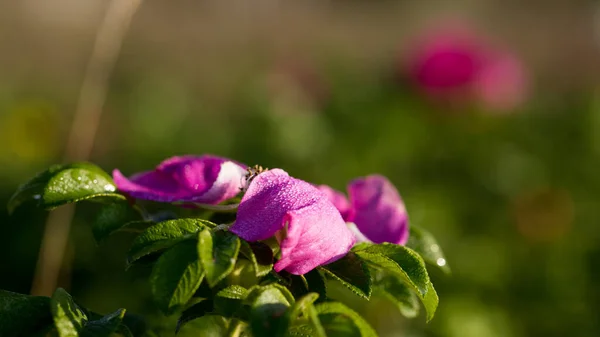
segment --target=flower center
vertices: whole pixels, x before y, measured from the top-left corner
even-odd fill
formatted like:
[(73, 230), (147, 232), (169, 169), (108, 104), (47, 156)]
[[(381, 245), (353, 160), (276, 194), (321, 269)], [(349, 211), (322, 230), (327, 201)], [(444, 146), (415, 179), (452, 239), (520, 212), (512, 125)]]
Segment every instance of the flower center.
[(242, 187), (240, 188), (242, 192), (245, 192), (248, 188), (252, 180), (258, 175), (263, 172), (268, 171), (268, 168), (263, 168), (263, 167), (259, 165), (255, 165), (247, 168), (247, 172), (243, 178), (243, 180)]

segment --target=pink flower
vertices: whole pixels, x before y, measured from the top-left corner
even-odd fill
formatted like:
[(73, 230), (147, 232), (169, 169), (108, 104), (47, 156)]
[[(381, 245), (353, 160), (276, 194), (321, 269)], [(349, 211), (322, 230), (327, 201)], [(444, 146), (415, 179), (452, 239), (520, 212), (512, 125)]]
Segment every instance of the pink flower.
[(191, 156), (172, 157), (159, 164), (155, 170), (138, 173), (128, 178), (122, 175), (120, 171), (115, 169), (112, 174), (118, 189), (134, 198), (164, 202), (194, 202), (212, 204), (216, 204), (233, 197), (238, 194), (246, 172), (244, 166), (227, 159), (209, 155)]
[(342, 194), (326, 186), (320, 186), (320, 190), (332, 190), (326, 193), (343, 216), (345, 221), (353, 223), (357, 228), (350, 227), (359, 241), (371, 241), (377, 243), (387, 242), (402, 245), (407, 242), (409, 233), (409, 225), (408, 216), (403, 202), (398, 192), (392, 183), (386, 178), (380, 175), (372, 175), (355, 179), (348, 184), (349, 203)]
[(240, 203), (235, 223), (230, 227), (230, 231), (248, 241), (264, 240), (275, 235), (280, 241), (281, 259), (274, 264), (275, 271), (285, 270), (293, 274), (304, 274), (318, 266), (330, 263), (346, 255), (355, 242), (354, 236), (347, 227), (339, 212), (326, 196), (311, 184), (289, 176), (286, 172), (280, 169), (273, 169), (259, 174), (251, 181), (245, 194)]
[(411, 77), (424, 92), (433, 97), (448, 99), (464, 96), (470, 89), (471, 84), (475, 81), (476, 75), (484, 63), (482, 47), (480, 41), (468, 31), (456, 29), (444, 29), (423, 38), (417, 47), (409, 66)]
[(474, 89), (478, 97), (488, 108), (499, 111), (506, 111), (520, 105), (525, 99), (528, 93), (529, 89), (528, 77), (522, 63), (516, 56), (506, 52), (498, 52), (488, 55), (486, 64), (479, 72), (474, 85)]
[(528, 91), (528, 77), (524, 66), (520, 60), (509, 51), (491, 45), (482, 37), (477, 35), (473, 30), (466, 27), (454, 25), (441, 27), (422, 37), (414, 49), (407, 66), (412, 80), (426, 95), (433, 99), (448, 101), (470, 101), (480, 103), (486, 108), (497, 110), (509, 110), (514, 108), (523, 101)]

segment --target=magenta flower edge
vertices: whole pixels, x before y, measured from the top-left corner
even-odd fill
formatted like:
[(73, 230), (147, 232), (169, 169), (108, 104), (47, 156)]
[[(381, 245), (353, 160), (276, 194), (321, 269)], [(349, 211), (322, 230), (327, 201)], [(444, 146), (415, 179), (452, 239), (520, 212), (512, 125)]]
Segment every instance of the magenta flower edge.
[(118, 170), (113, 170), (113, 178), (118, 189), (133, 198), (163, 202), (194, 202), (210, 204), (216, 204), (236, 196), (239, 192), (246, 172), (244, 166), (225, 158), (207, 155), (202, 156), (190, 156), (172, 157), (159, 164), (155, 170), (135, 174), (128, 179)]

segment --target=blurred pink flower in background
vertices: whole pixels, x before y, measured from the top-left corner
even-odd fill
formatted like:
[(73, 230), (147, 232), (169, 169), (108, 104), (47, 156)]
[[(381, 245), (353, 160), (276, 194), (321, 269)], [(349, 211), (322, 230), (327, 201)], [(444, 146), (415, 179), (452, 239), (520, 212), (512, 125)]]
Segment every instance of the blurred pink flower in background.
[(484, 103), (487, 108), (495, 110), (510, 110), (518, 106), (524, 102), (528, 94), (528, 77), (525, 68), (519, 59), (514, 55), (508, 52), (498, 52), (491, 55), (487, 55), (485, 65), (479, 71), (475, 85), (476, 96)]
[(404, 67), (414, 85), (431, 99), (438, 101), (463, 103), (470, 102), (481, 104), (485, 109), (494, 110), (512, 110), (521, 104), (527, 96), (529, 79), (525, 68), (520, 59), (510, 51), (490, 44), (484, 37), (478, 35), (475, 30), (462, 24), (445, 24), (427, 32), (418, 38), (409, 55), (408, 60)]

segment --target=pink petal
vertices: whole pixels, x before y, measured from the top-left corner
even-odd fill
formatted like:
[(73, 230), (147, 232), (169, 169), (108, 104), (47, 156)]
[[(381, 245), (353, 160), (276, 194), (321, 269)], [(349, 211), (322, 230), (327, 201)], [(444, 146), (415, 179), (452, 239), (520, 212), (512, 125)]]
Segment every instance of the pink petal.
[(497, 52), (488, 56), (488, 59), (478, 75), (477, 81), (474, 86), (479, 98), (487, 108), (498, 111), (505, 111), (510, 110), (516, 107), (524, 101), (528, 92), (528, 77), (525, 68), (520, 59), (513, 55), (507, 52)]
[(351, 207), (350, 203), (344, 194), (326, 185), (320, 185), (316, 187), (320, 190), (320, 191), (324, 193), (328, 199), (338, 210), (342, 216), (345, 221), (349, 218), (351, 211)]
[(136, 174), (129, 178), (124, 177), (119, 170), (113, 170), (113, 177), (118, 189), (135, 198), (163, 202), (171, 202), (180, 201), (216, 204), (233, 197), (239, 193), (245, 171), (244, 166), (224, 158), (207, 155), (203, 156), (192, 156), (172, 157), (162, 162), (155, 170)]
[(290, 177), (286, 172), (280, 169), (273, 169), (260, 174), (253, 179), (239, 206), (236, 222), (230, 227), (230, 231), (248, 241), (254, 241), (266, 239), (280, 233), (282, 237), (280, 244), (281, 250), (281, 258), (273, 268), (277, 271), (285, 270), (293, 274), (304, 274), (317, 267), (334, 261), (344, 256), (354, 244), (355, 238), (346, 226), (339, 212), (316, 187), (304, 181)]
[(393, 184), (383, 176), (377, 175), (373, 175), (356, 179), (349, 184), (348, 189), (351, 204), (354, 212), (348, 221), (354, 222), (360, 231), (370, 240), (376, 243), (387, 242), (397, 244), (405, 244), (408, 239), (409, 230), (408, 217), (404, 204), (399, 194)]
[(373, 242), (366, 237), (366, 235), (365, 237), (355, 224), (351, 222), (347, 222), (347, 225), (349, 229), (354, 235), (358, 243), (363, 242)]
[(429, 32), (418, 41), (409, 64), (411, 76), (418, 86), (428, 94), (437, 98), (457, 98), (468, 93), (484, 61), (483, 54), (487, 48), (482, 41), (470, 28), (453, 25), (443, 26)]
[(170, 176), (158, 171), (149, 171), (136, 174), (128, 179), (116, 168), (113, 172), (113, 179), (119, 190), (129, 195), (134, 198), (146, 200), (150, 200), (162, 202), (172, 202), (184, 199), (187, 194), (180, 187), (177, 182)]

